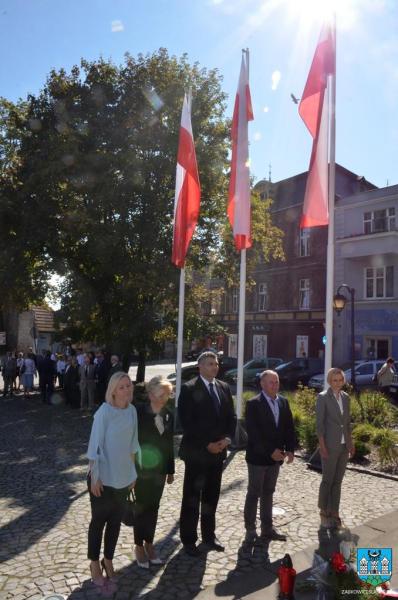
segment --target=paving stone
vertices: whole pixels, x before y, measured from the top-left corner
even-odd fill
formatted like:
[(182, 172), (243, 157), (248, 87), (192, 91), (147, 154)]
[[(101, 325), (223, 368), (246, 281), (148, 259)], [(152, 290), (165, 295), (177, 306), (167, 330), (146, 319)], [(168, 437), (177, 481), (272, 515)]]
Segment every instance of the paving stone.
[[(26, 401), (18, 398), (16, 402), (0, 406), (3, 421), (0, 430), (0, 553), (0, 596), (15, 600), (41, 600), (45, 594), (54, 591), (71, 596), (70, 600), (97, 600), (99, 594), (91, 585), (87, 558), (87, 530), (90, 519), (90, 507), (85, 478), (86, 468), (85, 453), (92, 420), (62, 406), (52, 410), (33, 399)], [(225, 553), (211, 552), (199, 560), (181, 554), (178, 525), (184, 467), (180, 460), (176, 460), (176, 479), (174, 485), (166, 486), (160, 509), (156, 536), (159, 552), (166, 562), (164, 566), (144, 572), (134, 564), (132, 529), (122, 526), (114, 563), (120, 578), (118, 591), (114, 599), (127, 600), (146, 597), (151, 600), (192, 599), (203, 586), (215, 585), (228, 577), (252, 571), (278, 559), (287, 552), (292, 553), (318, 541), (318, 521), (317, 496), (321, 475), (307, 469), (303, 461), (297, 460), (281, 469), (274, 500), (275, 505), (284, 511), (275, 517), (275, 527), (287, 534), (287, 542), (271, 542), (267, 554), (263, 547), (255, 547), (249, 550), (241, 545), (244, 537), (243, 509), (247, 485), (246, 463), (242, 452), (237, 452), (228, 462), (223, 477), (222, 490), (217, 515), (217, 534), (225, 546)], [(348, 526), (353, 527), (370, 520), (377, 505), (385, 513), (398, 508), (398, 482), (348, 470), (343, 483), (341, 510), (343, 519)]]

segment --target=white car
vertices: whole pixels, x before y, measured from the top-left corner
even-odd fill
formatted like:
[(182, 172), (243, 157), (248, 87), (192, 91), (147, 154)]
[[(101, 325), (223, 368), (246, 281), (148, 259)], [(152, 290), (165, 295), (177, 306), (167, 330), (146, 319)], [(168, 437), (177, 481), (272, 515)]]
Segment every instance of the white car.
[[(375, 376), (385, 362), (384, 360), (374, 360), (370, 361), (356, 361), (355, 376), (355, 380), (357, 388), (369, 388), (376, 387), (377, 383), (373, 380)], [(309, 379), (308, 387), (316, 389), (318, 391), (322, 391), (324, 388), (324, 374), (318, 374)], [(351, 382), (351, 369), (349, 368), (344, 370), (346, 380), (347, 384)]]

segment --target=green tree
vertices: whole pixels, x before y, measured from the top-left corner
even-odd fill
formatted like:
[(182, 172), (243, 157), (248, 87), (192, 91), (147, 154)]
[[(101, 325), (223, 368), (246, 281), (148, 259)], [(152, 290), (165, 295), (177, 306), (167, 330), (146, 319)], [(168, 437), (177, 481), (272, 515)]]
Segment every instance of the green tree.
[(26, 118), (21, 128), (20, 172), (22, 207), (31, 206), (33, 227), (38, 243), (44, 246), (49, 259), (47, 267), (65, 277), (62, 289), (63, 318), (72, 332), (80, 338), (118, 347), (120, 351), (136, 348), (144, 358), (146, 350), (153, 348), (162, 322), (177, 294), (179, 272), (170, 264), (176, 158), (183, 94), (190, 86), (194, 94), (192, 117), (202, 189), (201, 217), (192, 246), (191, 259), (196, 268), (205, 263), (209, 252), (219, 242), (215, 224), (224, 216), (225, 178), (229, 129), (224, 118), (225, 98), (217, 72), (189, 65), (186, 56), (176, 59), (162, 49), (152, 55), (126, 56), (124, 64), (117, 66), (108, 61), (83, 62), (69, 72), (51, 72), (42, 93), (28, 98)]

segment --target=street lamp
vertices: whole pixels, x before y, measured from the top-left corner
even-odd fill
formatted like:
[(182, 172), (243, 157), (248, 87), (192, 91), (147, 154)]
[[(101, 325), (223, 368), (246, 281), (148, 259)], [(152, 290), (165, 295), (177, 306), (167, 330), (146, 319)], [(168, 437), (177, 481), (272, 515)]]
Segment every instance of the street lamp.
[(351, 304), (351, 383), (355, 393), (356, 389), (355, 368), (355, 323), (354, 319), (355, 315), (355, 289), (350, 287), (346, 284), (341, 284), (338, 288), (336, 293), (333, 299), (333, 304), (334, 308), (339, 315), (344, 308), (347, 302), (347, 297), (339, 292), (342, 290), (346, 290), (350, 294)]

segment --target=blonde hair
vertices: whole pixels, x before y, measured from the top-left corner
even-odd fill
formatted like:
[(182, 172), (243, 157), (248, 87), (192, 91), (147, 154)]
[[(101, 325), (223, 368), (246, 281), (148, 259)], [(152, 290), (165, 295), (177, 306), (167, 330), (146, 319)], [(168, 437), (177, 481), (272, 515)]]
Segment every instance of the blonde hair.
[(167, 390), (168, 394), (170, 395), (172, 391), (173, 387), (170, 381), (161, 376), (156, 376), (151, 379), (146, 385), (146, 390), (148, 394), (151, 393), (157, 397), (157, 390)]
[(339, 374), (340, 375), (342, 375), (344, 383), (345, 385), (346, 381), (345, 374), (343, 370), (339, 368), (330, 368), (327, 374), (327, 383), (330, 385), (332, 377)]
[[(131, 383), (129, 375), (123, 371), (120, 371), (113, 374), (108, 382), (108, 386), (106, 391), (105, 398), (106, 402), (112, 405), (114, 400), (116, 387), (117, 387), (122, 378), (128, 378)], [(132, 401), (132, 393), (130, 402)]]

